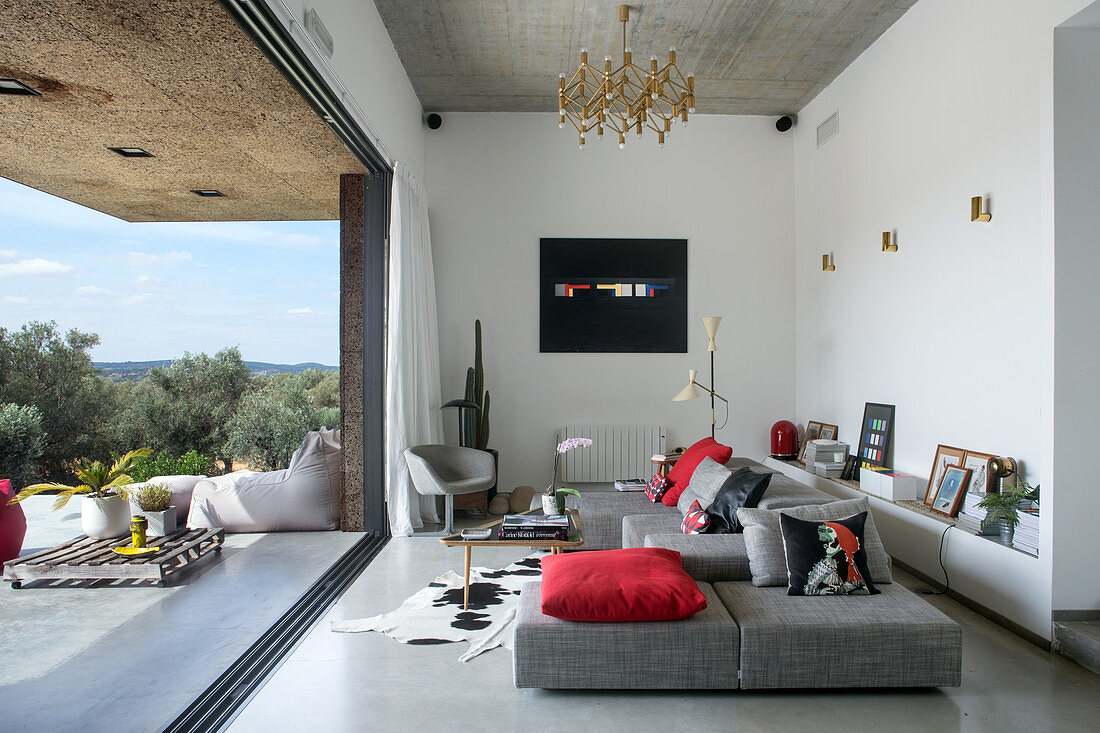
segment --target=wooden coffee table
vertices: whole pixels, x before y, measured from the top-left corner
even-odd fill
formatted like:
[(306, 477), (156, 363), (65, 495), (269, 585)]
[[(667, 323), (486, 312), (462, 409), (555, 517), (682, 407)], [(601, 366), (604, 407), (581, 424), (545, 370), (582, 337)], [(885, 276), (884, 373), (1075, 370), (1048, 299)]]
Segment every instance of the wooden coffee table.
[(5, 564), (2, 580), (10, 582), (13, 589), (19, 589), (24, 581), (41, 580), (145, 579), (154, 581), (158, 587), (165, 587), (170, 575), (190, 565), (209, 552), (220, 553), (224, 539), (224, 529), (179, 529), (169, 536), (148, 538), (148, 545), (159, 547), (158, 551), (143, 555), (126, 556), (113, 552), (114, 547), (131, 547), (131, 538), (129, 534), (122, 538), (98, 540), (82, 536), (53, 548), (15, 559)]
[[(477, 546), (519, 546), (551, 549), (552, 554), (560, 554), (567, 548), (576, 548), (584, 543), (583, 533), (577, 510), (568, 508), (566, 512), (570, 519), (570, 526), (566, 540), (498, 540), (499, 530), (504, 518), (502, 517), (494, 521), (478, 526), (479, 529), (490, 528), (495, 530), (488, 540), (466, 540), (458, 533), (441, 538), (440, 542), (446, 546), (460, 546), (465, 548), (464, 593), (464, 611), (468, 606), (472, 547)], [(521, 514), (542, 514), (542, 509), (535, 509)]]

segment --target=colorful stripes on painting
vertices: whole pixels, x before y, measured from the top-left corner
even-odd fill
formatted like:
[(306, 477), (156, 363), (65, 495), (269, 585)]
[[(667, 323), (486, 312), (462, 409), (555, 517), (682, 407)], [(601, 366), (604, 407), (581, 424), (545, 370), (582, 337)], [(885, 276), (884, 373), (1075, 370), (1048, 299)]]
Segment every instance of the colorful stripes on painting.
[(576, 282), (566, 283), (554, 283), (554, 295), (560, 297), (660, 297), (671, 293), (670, 285), (659, 281), (651, 281), (646, 283), (596, 282), (580, 283)]

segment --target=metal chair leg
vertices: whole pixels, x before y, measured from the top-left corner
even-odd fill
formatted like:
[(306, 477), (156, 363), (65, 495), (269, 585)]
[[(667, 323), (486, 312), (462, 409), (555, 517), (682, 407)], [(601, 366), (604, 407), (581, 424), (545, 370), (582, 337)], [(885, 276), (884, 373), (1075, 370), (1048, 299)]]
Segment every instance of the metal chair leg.
[(454, 507), (454, 494), (445, 494), (445, 518), (444, 535), (449, 535), (453, 533)]

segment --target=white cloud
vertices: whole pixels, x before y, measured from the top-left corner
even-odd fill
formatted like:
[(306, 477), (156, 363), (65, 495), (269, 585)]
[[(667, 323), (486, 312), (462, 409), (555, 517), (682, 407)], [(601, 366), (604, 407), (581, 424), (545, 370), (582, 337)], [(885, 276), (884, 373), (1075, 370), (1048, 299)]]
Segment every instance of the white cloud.
[(0, 277), (18, 277), (53, 276), (67, 274), (75, 269), (72, 265), (43, 259), (36, 258), (34, 259), (26, 259), (5, 263), (0, 263)]
[(109, 290), (95, 286), (90, 285), (87, 285), (76, 288), (73, 292), (77, 295), (84, 296), (92, 296), (115, 295), (114, 291)]
[(135, 251), (127, 252), (126, 261), (129, 266), (136, 268), (159, 267), (171, 267), (192, 262), (193, 256), (188, 250), (173, 250), (167, 253), (157, 254)]
[(288, 314), (299, 315), (313, 314), (318, 315), (325, 315), (308, 307), (302, 307), (300, 308), (294, 308), (287, 311)]
[(181, 223), (174, 225), (175, 229), (184, 235), (243, 242), (264, 246), (284, 248), (313, 248), (338, 245), (338, 229), (336, 236), (328, 237), (298, 232), (286, 232), (251, 224), (228, 222), (214, 223)]
[(140, 285), (141, 284), (158, 283), (163, 281), (161, 279), (147, 274), (142, 274), (135, 277), (131, 283)]
[(18, 250), (8, 249), (0, 249), (0, 263), (14, 262), (18, 258), (19, 254)]
[(6, 296), (0, 299), (0, 303), (14, 305), (29, 304), (30, 300), (27, 298), (19, 296)]

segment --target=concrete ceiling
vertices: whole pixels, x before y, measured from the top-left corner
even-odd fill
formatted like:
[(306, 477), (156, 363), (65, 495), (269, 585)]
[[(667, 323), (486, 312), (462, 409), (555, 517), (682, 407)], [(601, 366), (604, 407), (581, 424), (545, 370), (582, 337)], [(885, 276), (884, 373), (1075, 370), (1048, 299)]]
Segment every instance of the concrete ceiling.
[[(0, 78), (15, 77), (40, 92), (41, 96), (0, 96), (0, 175), (128, 221), (337, 220), (339, 173), (365, 172), (357, 160), (214, 0), (0, 0)], [(107, 146), (138, 146), (154, 154), (154, 158), (121, 158)], [(225, 198), (199, 198), (190, 189), (218, 189)]]
[[(799, 111), (917, 1), (910, 0), (634, 0), (627, 39), (636, 61), (647, 62), (651, 53), (666, 61), (669, 46), (677, 47), (680, 70), (697, 74), (696, 106), (700, 113), (770, 115)], [(423, 106), (428, 111), (535, 112), (557, 111), (557, 75), (576, 71), (582, 46), (599, 69), (606, 53), (621, 62), (621, 32), (615, 0), (375, 0), (378, 9)]]

